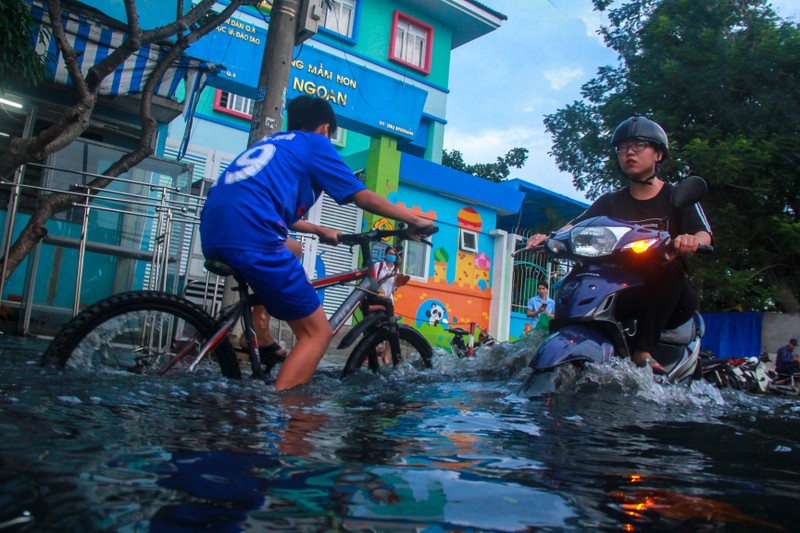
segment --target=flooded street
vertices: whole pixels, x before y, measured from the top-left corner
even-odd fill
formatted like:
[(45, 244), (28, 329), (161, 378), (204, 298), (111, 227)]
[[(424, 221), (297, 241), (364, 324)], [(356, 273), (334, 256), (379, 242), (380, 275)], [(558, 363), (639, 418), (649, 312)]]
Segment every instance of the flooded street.
[(564, 373), (556, 393), (529, 399), (523, 386), (530, 345), (503, 345), (467, 361), (437, 351), (433, 371), (393, 370), (376, 376), (365, 372), (343, 382), (337, 379), (341, 366), (324, 365), (308, 387), (278, 395), (270, 385), (251, 381), (229, 382), (216, 376), (164, 379), (41, 369), (36, 364), (46, 342), (5, 337), (0, 348), (0, 488), (0, 531), (397, 531), (656, 530), (792, 531), (800, 520), (800, 401), (717, 389), (701, 382), (687, 388), (655, 385), (644, 373), (621, 362), (607, 369), (590, 368), (580, 374)]

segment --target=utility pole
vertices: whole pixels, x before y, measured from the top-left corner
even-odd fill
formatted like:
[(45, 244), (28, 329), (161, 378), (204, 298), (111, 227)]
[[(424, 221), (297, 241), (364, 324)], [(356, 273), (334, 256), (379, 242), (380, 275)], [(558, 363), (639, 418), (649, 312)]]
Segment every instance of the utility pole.
[[(315, 33), (322, 16), (323, 0), (274, 0), (270, 15), (270, 19), (258, 83), (256, 96), (247, 147), (249, 147), (282, 129), (283, 113), (291, 70), (291, 63), (295, 46)], [(223, 305), (229, 305), (235, 302), (236, 294), (232, 291), (233, 279), (227, 276), (224, 287)], [(233, 331), (237, 338), (240, 330), (238, 325)]]
[(322, 0), (274, 0), (270, 16), (270, 20), (258, 83), (257, 92), (248, 142), (248, 147), (281, 130), (284, 109), (291, 69), (292, 56), (295, 46), (315, 33), (322, 14)]

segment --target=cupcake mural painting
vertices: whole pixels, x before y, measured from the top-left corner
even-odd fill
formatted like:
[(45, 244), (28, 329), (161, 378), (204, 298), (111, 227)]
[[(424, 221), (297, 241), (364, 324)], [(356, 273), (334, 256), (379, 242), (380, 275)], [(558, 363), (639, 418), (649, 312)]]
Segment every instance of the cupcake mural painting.
[(465, 207), (458, 212), (457, 217), (459, 232), (459, 243), (456, 261), (456, 275), (455, 284), (461, 287), (475, 287), (475, 268), (474, 261), (477, 251), (477, 245), (478, 235), (482, 228), (482, 219), (476, 210), (470, 207)]
[(482, 252), (475, 255), (473, 263), (474, 265), (474, 286), (482, 290), (486, 290), (489, 286), (489, 280), (491, 261), (485, 253)]

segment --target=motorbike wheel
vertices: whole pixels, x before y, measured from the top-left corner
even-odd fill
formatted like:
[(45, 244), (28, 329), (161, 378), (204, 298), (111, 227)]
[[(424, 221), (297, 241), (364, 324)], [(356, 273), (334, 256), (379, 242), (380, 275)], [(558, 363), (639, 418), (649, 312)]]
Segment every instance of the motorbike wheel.
[(714, 369), (703, 374), (704, 379), (716, 388), (721, 389), (727, 386), (727, 380), (722, 374), (720, 369)]
[(733, 369), (729, 367), (725, 367), (725, 379), (730, 387), (736, 390), (741, 390), (745, 389), (745, 385), (740, 378)]

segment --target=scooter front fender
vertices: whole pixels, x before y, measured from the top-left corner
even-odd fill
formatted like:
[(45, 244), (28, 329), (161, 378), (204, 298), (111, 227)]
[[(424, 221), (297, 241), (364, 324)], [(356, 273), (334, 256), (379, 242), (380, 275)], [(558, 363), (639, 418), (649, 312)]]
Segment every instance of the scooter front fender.
[(566, 363), (586, 362), (600, 364), (608, 363), (615, 354), (614, 347), (610, 339), (593, 329), (578, 325), (571, 325), (563, 328), (547, 337), (540, 343), (529, 364), (530, 368), (541, 371), (551, 370)]

